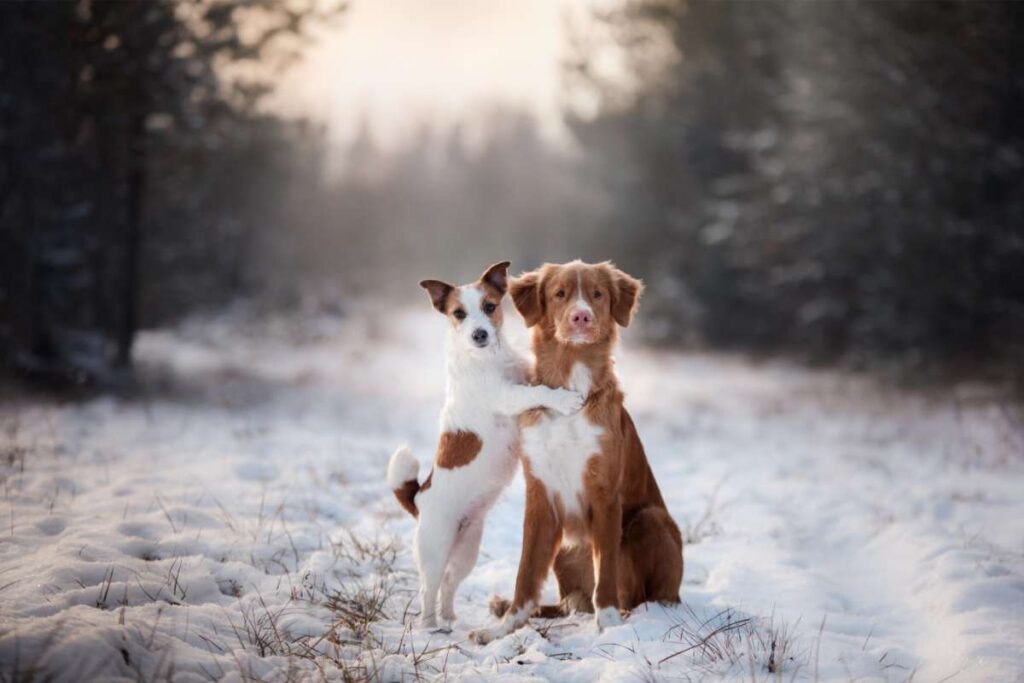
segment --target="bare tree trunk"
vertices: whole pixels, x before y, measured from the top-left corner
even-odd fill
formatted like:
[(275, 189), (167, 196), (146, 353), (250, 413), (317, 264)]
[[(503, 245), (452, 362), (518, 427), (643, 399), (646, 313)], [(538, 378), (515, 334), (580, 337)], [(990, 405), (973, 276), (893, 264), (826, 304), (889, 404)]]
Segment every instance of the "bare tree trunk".
[(128, 176), (128, 210), (124, 250), (121, 322), (118, 328), (116, 365), (123, 368), (130, 365), (132, 347), (137, 324), (139, 264), (141, 249), (141, 228), (145, 178), (144, 113), (137, 111), (132, 116), (130, 136), (130, 156)]

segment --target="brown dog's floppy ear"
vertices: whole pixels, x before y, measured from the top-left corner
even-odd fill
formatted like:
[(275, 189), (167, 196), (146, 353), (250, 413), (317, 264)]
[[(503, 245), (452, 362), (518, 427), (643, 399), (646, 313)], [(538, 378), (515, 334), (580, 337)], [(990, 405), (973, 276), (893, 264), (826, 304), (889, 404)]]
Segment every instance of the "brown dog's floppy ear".
[(612, 266), (612, 295), (611, 310), (613, 318), (621, 327), (628, 327), (635, 311), (644, 286), (641, 281)]
[(539, 271), (532, 271), (513, 279), (510, 285), (510, 293), (514, 306), (524, 319), (526, 326), (530, 328), (539, 322), (543, 314), (542, 288)]
[(428, 292), (432, 303), (435, 309), (442, 313), (446, 313), (446, 305), (448, 297), (455, 288), (453, 286), (441, 281), (435, 280), (423, 280), (418, 284)]
[(480, 282), (485, 284), (493, 288), (501, 295), (505, 294), (508, 287), (507, 270), (510, 265), (510, 261), (505, 261), (491, 265), (486, 269), (480, 278)]

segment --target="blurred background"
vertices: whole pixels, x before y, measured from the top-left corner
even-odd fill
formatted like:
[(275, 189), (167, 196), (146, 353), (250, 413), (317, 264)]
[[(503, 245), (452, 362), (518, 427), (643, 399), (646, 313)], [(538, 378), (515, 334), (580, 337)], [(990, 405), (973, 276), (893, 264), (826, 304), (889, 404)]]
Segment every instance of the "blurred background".
[(82, 0), (0, 3), (0, 358), (6, 368), (47, 380), (101, 381), (129, 370), (136, 333), (243, 300), (256, 308), (346, 315), (352, 301), (369, 296), (423, 305), (416, 281), (429, 276), (465, 282), (493, 260), (511, 259), (515, 273), (546, 261), (611, 259), (649, 284), (638, 337), (650, 344), (731, 349), (889, 373), (903, 380), (966, 375), (1020, 388), (1024, 356), (1024, 5), (992, 2), (732, 2), (701, 0), (516, 1), (304, 0), (103, 2)]

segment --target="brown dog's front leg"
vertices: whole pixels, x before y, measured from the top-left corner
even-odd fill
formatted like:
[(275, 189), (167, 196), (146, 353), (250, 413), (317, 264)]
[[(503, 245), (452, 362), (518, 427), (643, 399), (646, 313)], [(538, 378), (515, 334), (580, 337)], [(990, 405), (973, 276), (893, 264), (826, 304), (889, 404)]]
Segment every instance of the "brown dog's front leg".
[(596, 622), (599, 629), (620, 624), (621, 618), (618, 607), (618, 565), (622, 523), (622, 513), (621, 504), (617, 499), (605, 505), (594, 505), (593, 510), (592, 526), (593, 548), (593, 556), (596, 584), (593, 601), (594, 605)]
[(561, 528), (542, 483), (527, 474), (527, 489), (522, 550), (513, 602), (496, 626), (470, 632), (470, 638), (481, 645), (509, 634), (525, 624), (539, 601), (540, 592), (561, 539)]

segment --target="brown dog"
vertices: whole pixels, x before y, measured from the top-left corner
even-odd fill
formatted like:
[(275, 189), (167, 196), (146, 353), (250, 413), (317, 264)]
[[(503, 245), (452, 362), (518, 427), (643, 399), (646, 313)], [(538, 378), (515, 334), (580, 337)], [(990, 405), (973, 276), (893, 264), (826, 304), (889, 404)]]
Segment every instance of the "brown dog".
[[(532, 411), (521, 418), (523, 463), (527, 487), (523, 545), (513, 602), (495, 602), (495, 613), (503, 617), (495, 627), (472, 632), (471, 637), (481, 643), (502, 637), (525, 623), (531, 614), (551, 617), (573, 610), (595, 611), (598, 628), (620, 623), (620, 609), (630, 609), (647, 601), (678, 602), (683, 570), (681, 534), (666, 508), (614, 374), (612, 354), (620, 326), (628, 327), (642, 290), (642, 283), (607, 263), (589, 264), (576, 261), (562, 265), (549, 264), (513, 280), (509, 288), (514, 304), (532, 330), (532, 346), (536, 356), (535, 381), (548, 386), (573, 389), (587, 397), (582, 412), (569, 416), (551, 416)], [(540, 590), (553, 564), (561, 597), (561, 605), (537, 608)]]

